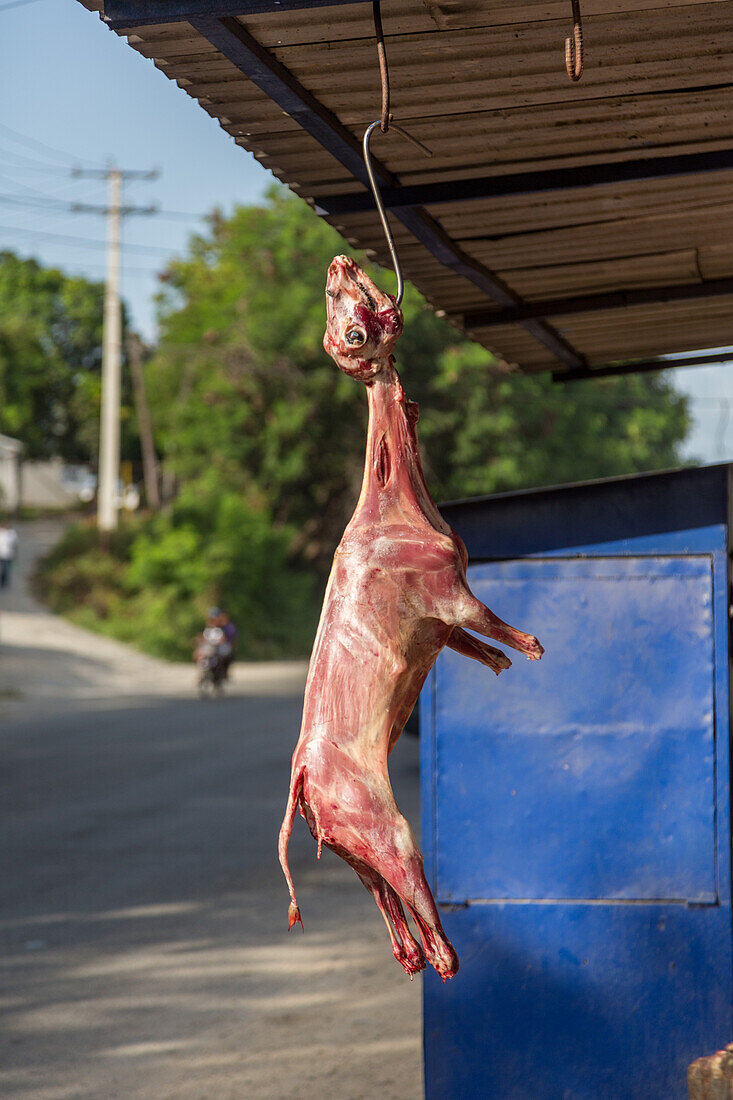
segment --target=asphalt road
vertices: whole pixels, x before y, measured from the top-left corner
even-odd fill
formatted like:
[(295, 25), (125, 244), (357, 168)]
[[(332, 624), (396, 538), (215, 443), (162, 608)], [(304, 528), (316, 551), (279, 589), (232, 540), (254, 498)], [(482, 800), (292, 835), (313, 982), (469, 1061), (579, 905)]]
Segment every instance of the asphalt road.
[[(421, 1095), (419, 981), (411, 983), (393, 959), (382, 918), (352, 872), (327, 850), (319, 864), (306, 824), (298, 818), (291, 846), (291, 863), (306, 930), (286, 932), (288, 896), (274, 850), (288, 785), (289, 761), (299, 726), (301, 696), (293, 689), (249, 694), (210, 702), (170, 697), (134, 702), (134, 692), (78, 708), (68, 699), (56, 711), (47, 698), (43, 714), (21, 708), (0, 721), (0, 933), (2, 941), (0, 1096), (25, 1100), (104, 1100), (297, 1098), (418, 1100)], [(415, 826), (418, 820), (417, 742), (406, 736), (394, 752), (393, 779), (399, 803)]]

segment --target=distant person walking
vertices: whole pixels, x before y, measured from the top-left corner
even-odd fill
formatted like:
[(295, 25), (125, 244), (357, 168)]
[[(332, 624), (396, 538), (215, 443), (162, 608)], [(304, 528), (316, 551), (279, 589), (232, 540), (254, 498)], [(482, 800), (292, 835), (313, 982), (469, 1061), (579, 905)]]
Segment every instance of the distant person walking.
[(0, 525), (0, 589), (9, 587), (12, 565), (17, 553), (18, 538), (17, 532), (4, 520)]

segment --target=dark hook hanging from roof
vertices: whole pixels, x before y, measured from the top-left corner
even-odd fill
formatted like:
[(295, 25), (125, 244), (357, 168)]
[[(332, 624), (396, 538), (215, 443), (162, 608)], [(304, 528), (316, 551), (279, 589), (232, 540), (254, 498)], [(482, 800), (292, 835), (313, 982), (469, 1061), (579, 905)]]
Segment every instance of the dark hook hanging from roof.
[(381, 94), (382, 98), (380, 126), (382, 132), (387, 133), (391, 119), (390, 104), (390, 91), (389, 74), (381, 15), (380, 0), (373, 0), (373, 16), (381, 80)]
[(404, 281), (393, 237), (373, 168), (370, 146), (370, 140), (377, 126), (386, 134), (391, 129), (409, 141), (427, 156), (432, 156), (432, 151), (402, 128), (392, 122), (392, 115), (390, 109), (390, 87), (389, 74), (380, 9), (380, 0), (373, 0), (373, 13), (381, 80), (381, 117), (370, 124), (365, 132), (362, 145), (365, 164), (373, 196), (391, 256), (397, 280), (396, 304), (401, 306), (404, 290)]
[(580, 6), (580, 0), (572, 0), (573, 35), (565, 39), (565, 62), (568, 75), (571, 81), (575, 82), (579, 81), (583, 73), (584, 61), (583, 33)]

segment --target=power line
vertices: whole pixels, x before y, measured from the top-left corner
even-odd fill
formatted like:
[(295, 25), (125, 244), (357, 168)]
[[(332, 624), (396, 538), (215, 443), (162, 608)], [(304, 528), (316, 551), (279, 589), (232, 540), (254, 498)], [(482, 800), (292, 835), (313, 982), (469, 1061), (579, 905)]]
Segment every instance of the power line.
[(69, 165), (54, 164), (29, 157), (13, 149), (0, 145), (0, 157), (4, 158), (9, 156), (22, 163), (7, 164), (3, 161), (3, 166), (17, 172), (36, 171), (66, 177), (69, 172)]
[[(62, 234), (44, 230), (35, 230), (19, 226), (8, 226), (0, 224), (0, 233), (5, 232), (13, 234), (20, 234), (75, 244), (79, 247), (98, 248), (106, 249), (106, 243), (103, 239)], [(134, 244), (125, 244), (125, 250), (152, 255), (165, 253), (170, 255), (176, 253), (175, 249), (158, 246)]]
[[(66, 271), (73, 278), (85, 278), (88, 272), (95, 272), (106, 273), (106, 264), (89, 262), (85, 259), (81, 260), (66, 259), (55, 263), (47, 260), (46, 266)], [(129, 275), (150, 276), (156, 280), (160, 274), (160, 267), (142, 267), (132, 266), (123, 261), (123, 273)], [(21, 258), (34, 259), (26, 251), (26, 256)], [(0, 246), (0, 263), (3, 249)], [(91, 281), (100, 281), (92, 279)]]
[[(16, 181), (0, 173), (0, 178), (9, 184), (19, 188), (23, 191), (31, 194), (40, 198), (49, 198), (53, 199), (60, 189), (58, 189), (50, 195), (48, 191), (39, 190), (39, 189), (21, 181)], [(70, 185), (69, 180), (67, 175), (64, 184), (64, 189)]]
[[(63, 212), (70, 213), (72, 204), (63, 200), (37, 192), (34, 196), (28, 198), (11, 193), (0, 193), (0, 202), (11, 205), (29, 207), (35, 209), (59, 210)], [(0, 175), (0, 179), (6, 178)]]
[(63, 182), (60, 187), (55, 188), (52, 193), (38, 188), (22, 181), (14, 180), (4, 174), (0, 174), (0, 179), (13, 186), (40, 198), (56, 201), (56, 196), (65, 191), (72, 191), (76, 193), (78, 188), (77, 177), (77, 170), (70, 173), (67, 168), (66, 170), (61, 170)]
[[(54, 224), (46, 226), (47, 222), (61, 222), (64, 229), (70, 215), (70, 204), (68, 200), (72, 198), (68, 193), (68, 183), (53, 190), (55, 197), (44, 192), (7, 192), (7, 203), (0, 199), (0, 208), (4, 205), (13, 208), (5, 211), (4, 226), (8, 228), (17, 226), (22, 227), (27, 226), (36, 230), (43, 228), (54, 229)], [(8, 183), (7, 177), (0, 176), (0, 181)], [(32, 220), (28, 219), (30, 213)]]
[(13, 129), (5, 124), (0, 123), (0, 131), (10, 135), (15, 142), (25, 145), (31, 148), (38, 148), (55, 158), (59, 158), (68, 162), (85, 162), (90, 163), (88, 159), (69, 152), (60, 150), (36, 139)]
[[(34, 201), (26, 200), (27, 205), (32, 205), (38, 210), (42, 204), (37, 200), (43, 200), (50, 210), (56, 205), (56, 209), (62, 212), (58, 196), (65, 196), (71, 190), (78, 195), (78, 183), (70, 178), (68, 168), (64, 169), (59, 167), (57, 171), (62, 175), (62, 181), (59, 185), (53, 186), (51, 192), (44, 188), (43, 190), (5, 174), (5, 170), (0, 173), (0, 180), (14, 188), (14, 192), (6, 192), (5, 200), (13, 205), (20, 205), (26, 194), (34, 197)], [(13, 166), (10, 166), (9, 171), (13, 172)], [(6, 165), (2, 165), (2, 169), (6, 169)], [(19, 217), (23, 216), (21, 211)]]
[(0, 13), (14, 8), (27, 6), (29, 4), (37, 2), (39, 0), (10, 0), (10, 2), (0, 4)]
[[(26, 164), (20, 164), (10, 163), (4, 160), (0, 159), (0, 167), (7, 171), (11, 171), (16, 174), (24, 174), (32, 172), (52, 176), (56, 178), (68, 178), (68, 169), (64, 169), (61, 165), (57, 166), (30, 163)], [(0, 150), (0, 157), (4, 154), (4, 150)]]
[[(19, 165), (4, 163), (0, 158), (0, 168), (15, 173), (29, 171), (37, 171), (65, 178), (69, 169), (58, 165), (50, 165), (39, 162), (0, 145), (0, 156), (7, 155), (21, 159), (27, 163)], [(185, 221), (203, 219), (209, 215), (209, 211), (174, 211), (157, 209), (155, 214), (167, 220), (181, 220)], [(84, 169), (74, 166), (70, 173), (72, 178), (106, 178), (107, 169)], [(159, 176), (159, 169), (138, 171), (134, 170), (125, 172), (125, 178), (131, 182), (139, 180), (150, 180)], [(16, 186), (43, 197), (48, 194), (19, 180), (11, 180), (6, 176), (6, 180)], [(0, 129), (7, 129), (0, 124)], [(3, 199), (10, 198), (7, 194)]]
[[(25, 198), (12, 193), (0, 193), (0, 203), (30, 207), (36, 209), (40, 208), (53, 209), (69, 213), (99, 213), (104, 211), (98, 205), (74, 202), (70, 203), (21, 184), (27, 190), (39, 198)], [(165, 219), (180, 220), (192, 220), (206, 218), (206, 214), (189, 212), (165, 211), (154, 205), (149, 207), (140, 208), (130, 207), (123, 208), (123, 213), (149, 213)], [(0, 179), (8, 179), (0, 174)]]
[(203, 213), (184, 212), (163, 210), (159, 209), (157, 212), (157, 216), (165, 219), (178, 220), (187, 220), (204, 219), (209, 217), (209, 212)]

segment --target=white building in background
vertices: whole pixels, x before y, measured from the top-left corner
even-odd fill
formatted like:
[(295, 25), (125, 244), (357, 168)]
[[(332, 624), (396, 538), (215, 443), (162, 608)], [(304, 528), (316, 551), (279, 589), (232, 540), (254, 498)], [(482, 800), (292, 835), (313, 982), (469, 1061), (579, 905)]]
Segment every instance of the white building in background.
[(24, 448), (21, 442), (10, 437), (0, 434), (0, 510), (15, 511), (21, 502), (21, 477), (22, 457)]
[(58, 458), (47, 460), (22, 461), (20, 499), (21, 505), (36, 508), (53, 508), (76, 507), (80, 501), (74, 480), (70, 481), (67, 472), (69, 468)]
[(20, 441), (0, 434), (0, 511), (12, 512), (21, 506), (41, 508), (55, 508), (74, 507), (93, 499), (96, 481), (87, 466), (66, 466), (59, 458), (43, 461), (23, 461), (24, 446)]

